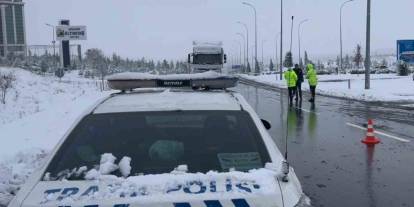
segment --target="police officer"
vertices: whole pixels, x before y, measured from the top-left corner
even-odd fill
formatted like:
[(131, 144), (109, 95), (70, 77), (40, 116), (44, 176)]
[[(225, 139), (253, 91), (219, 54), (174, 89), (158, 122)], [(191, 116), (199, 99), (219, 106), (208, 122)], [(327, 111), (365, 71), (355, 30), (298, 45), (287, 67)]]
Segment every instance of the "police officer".
[(292, 105), (293, 101), (293, 96), (295, 95), (296, 87), (297, 80), (298, 78), (296, 74), (292, 69), (293, 68), (289, 68), (288, 70), (284, 72), (284, 77), (287, 83), (289, 96), (290, 105)]
[(302, 82), (304, 82), (303, 72), (302, 68), (300, 68), (298, 64), (295, 64), (294, 71), (297, 76), (296, 89), (296, 95), (295, 100), (297, 101), (299, 97), (300, 101), (302, 100), (302, 91), (301, 86)]
[(315, 102), (315, 98), (316, 88), (318, 81), (317, 75), (315, 70), (313, 64), (307, 64), (307, 73), (306, 77), (308, 80), (310, 88), (311, 94), (311, 99), (308, 101), (312, 103)]

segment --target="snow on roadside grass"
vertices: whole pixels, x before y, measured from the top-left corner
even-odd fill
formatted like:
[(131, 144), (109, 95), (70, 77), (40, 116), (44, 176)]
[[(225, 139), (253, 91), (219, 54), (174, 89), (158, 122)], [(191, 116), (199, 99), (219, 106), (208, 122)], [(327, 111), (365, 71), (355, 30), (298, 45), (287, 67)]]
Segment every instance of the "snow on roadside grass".
[(0, 104), (0, 140), (2, 144), (0, 146), (0, 206), (6, 206), (15, 193), (26, 180), (30, 174), (40, 167), (44, 162), (47, 152), (52, 149), (82, 112), (97, 101), (111, 92), (100, 92), (93, 80), (81, 78), (77, 78), (77, 72), (67, 73), (63, 79), (59, 80), (54, 77), (36, 75), (28, 71), (16, 68), (0, 68), (2, 72), (13, 72), (16, 77), (15, 87), (10, 92), (7, 97), (6, 105)]
[(52, 149), (82, 112), (97, 101), (111, 92), (100, 92), (93, 81), (82, 78), (78, 78), (76, 72), (66, 74), (66, 76), (61, 82), (57, 79), (53, 77), (45, 77), (36, 75), (24, 70), (20, 69), (0, 68), (3, 71), (13, 71), (17, 79), (14, 92), (9, 94), (6, 105), (0, 104), (0, 139), (4, 144), (0, 145), (0, 161), (6, 156), (12, 156), (21, 151), (33, 148)]
[[(347, 74), (343, 75), (318, 75), (319, 82), (317, 88), (317, 94), (327, 95), (344, 98), (348, 98), (365, 101), (414, 101), (414, 82), (411, 76), (398, 76), (394, 74), (371, 74), (371, 90), (364, 90), (364, 75), (356, 75)], [(244, 78), (282, 88), (286, 88), (285, 80), (280, 81), (276, 75), (264, 75), (256, 76), (240, 75)], [(309, 91), (306, 79), (302, 86), (302, 90)], [(348, 89), (348, 79), (351, 79), (351, 89)]]
[(0, 206), (7, 206), (10, 201), (15, 195), (20, 188), (34, 171), (38, 169), (44, 164), (47, 153), (46, 151), (38, 149), (33, 149), (18, 153), (15, 157), (0, 162)]
[(60, 107), (65, 107), (65, 103), (73, 101), (82, 96), (87, 96), (94, 93), (97, 93), (98, 90), (93, 80), (76, 77), (77, 73), (76, 72), (68, 73), (65, 77), (60, 80), (52, 76), (39, 76), (28, 71), (17, 68), (0, 68), (0, 72), (7, 73), (12, 72), (15, 74), (16, 78), (15, 84), (6, 97), (6, 104), (0, 104), (0, 126), (4, 125), (25, 117), (29, 115), (44, 111), (51, 107), (58, 102), (61, 103)]

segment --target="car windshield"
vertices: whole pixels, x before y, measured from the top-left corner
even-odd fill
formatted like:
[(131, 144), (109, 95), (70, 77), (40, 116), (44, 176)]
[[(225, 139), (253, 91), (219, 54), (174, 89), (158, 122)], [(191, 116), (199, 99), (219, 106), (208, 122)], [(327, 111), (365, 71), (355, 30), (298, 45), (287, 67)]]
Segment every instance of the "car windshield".
[(198, 55), (194, 55), (194, 64), (222, 64), (221, 55), (222, 54), (196, 54)]
[(111, 153), (119, 159), (125, 156), (131, 157), (131, 175), (154, 174), (169, 173), (176, 167), (184, 164), (188, 166), (188, 171), (192, 173), (214, 171), (225, 172), (230, 170), (247, 171), (251, 169), (262, 168), (266, 162), (270, 161), (268, 153), (256, 126), (248, 113), (244, 111), (170, 111), (166, 112), (145, 112), (98, 114), (90, 114), (83, 119), (71, 133), (57, 152), (47, 169), (48, 180), (56, 180), (64, 178), (71, 180), (80, 180), (84, 177), (80, 174), (68, 176), (68, 172), (81, 167), (89, 169), (99, 168), (100, 156), (105, 153)]

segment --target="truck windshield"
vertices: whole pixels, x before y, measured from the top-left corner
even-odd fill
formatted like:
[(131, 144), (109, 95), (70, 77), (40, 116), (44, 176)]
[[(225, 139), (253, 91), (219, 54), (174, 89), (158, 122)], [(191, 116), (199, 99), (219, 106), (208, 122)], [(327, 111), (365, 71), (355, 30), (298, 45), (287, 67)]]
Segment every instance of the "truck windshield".
[(195, 54), (193, 58), (193, 64), (207, 64), (212, 65), (216, 64), (217, 65), (219, 64), (223, 64), (222, 57), (222, 55), (220, 54)]
[[(67, 172), (73, 172), (81, 167), (89, 169), (99, 169), (101, 155), (105, 153), (112, 153), (117, 159), (116, 164), (124, 156), (131, 157), (131, 175), (170, 173), (178, 165), (186, 164), (191, 173), (214, 171), (224, 172), (234, 169), (240, 171), (245, 171), (264, 167), (265, 163), (271, 161), (260, 134), (249, 114), (244, 111), (175, 111), (173, 112), (143, 112), (127, 113), (93, 114), (86, 116), (71, 133), (57, 152), (47, 169), (47, 180), (57, 180), (61, 179), (76, 180), (83, 180), (85, 175)], [(114, 175), (121, 174), (115, 170)]]

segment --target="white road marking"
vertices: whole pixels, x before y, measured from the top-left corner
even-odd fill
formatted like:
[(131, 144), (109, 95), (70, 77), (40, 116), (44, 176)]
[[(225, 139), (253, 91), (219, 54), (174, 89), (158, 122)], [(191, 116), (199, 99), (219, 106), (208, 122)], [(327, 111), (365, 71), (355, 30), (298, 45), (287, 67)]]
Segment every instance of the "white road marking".
[[(375, 129), (375, 134), (383, 135), (383, 136), (397, 140), (402, 142), (406, 142), (407, 143), (411, 141), (409, 140), (397, 137), (393, 135), (390, 135), (380, 131), (376, 130)], [(363, 130), (367, 130), (366, 129), (365, 127), (362, 127), (358, 125), (350, 123), (346, 123), (346, 125), (356, 128)]]

